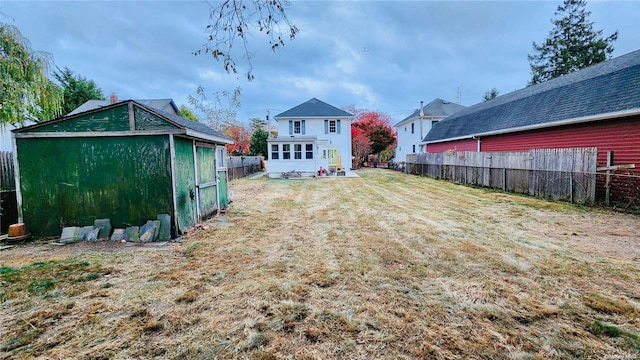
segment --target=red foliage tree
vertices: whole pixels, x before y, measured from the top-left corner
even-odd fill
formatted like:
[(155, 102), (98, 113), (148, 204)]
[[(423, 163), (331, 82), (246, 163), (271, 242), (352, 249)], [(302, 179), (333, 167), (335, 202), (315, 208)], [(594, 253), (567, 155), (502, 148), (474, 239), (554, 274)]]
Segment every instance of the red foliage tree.
[(354, 163), (351, 165), (355, 168), (361, 168), (362, 164), (366, 159), (367, 155), (369, 155), (371, 151), (371, 142), (359, 127), (351, 126), (352, 146), (352, 153), (354, 157)]
[(382, 151), (394, 149), (397, 141), (397, 133), (392, 126), (390, 117), (388, 115), (374, 111), (361, 111), (355, 110), (356, 119), (352, 124), (352, 128), (356, 128), (360, 130), (365, 137), (369, 140), (370, 146), (370, 153), (375, 154), (380, 154)]
[(223, 134), (233, 139), (235, 143), (226, 145), (227, 151), (230, 155), (237, 156), (247, 154), (249, 150), (251, 142), (251, 134), (249, 130), (245, 127), (241, 125), (233, 124), (225, 127)]

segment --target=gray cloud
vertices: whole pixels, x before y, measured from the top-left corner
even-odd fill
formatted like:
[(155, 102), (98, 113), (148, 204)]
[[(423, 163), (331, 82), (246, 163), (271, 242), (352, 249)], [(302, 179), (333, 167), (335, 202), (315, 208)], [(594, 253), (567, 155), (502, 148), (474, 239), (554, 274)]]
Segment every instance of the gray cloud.
[[(193, 56), (192, 52), (202, 47), (206, 40), (204, 29), (208, 22), (208, 4), (203, 1), (143, 1), (37, 2), (3, 1), (1, 5), (2, 21), (15, 24), (31, 42), (33, 48), (53, 53), (57, 66), (67, 66), (77, 73), (94, 80), (106, 94), (116, 92), (120, 98), (171, 98), (182, 105), (199, 84), (211, 92), (242, 87), (240, 120), (263, 115), (270, 109), (272, 116), (315, 96), (338, 107), (350, 105), (388, 113), (395, 122), (409, 115), (421, 100), (428, 102), (437, 97), (454, 101), (459, 88), (464, 106), (480, 102), (485, 91), (496, 86), (503, 94), (525, 86), (530, 76), (527, 58), (533, 41), (541, 42), (552, 28), (550, 21), (559, 2), (495, 1), (294, 1), (288, 13), (290, 18), (302, 31), (295, 39), (276, 52), (270, 50), (264, 34), (254, 33), (250, 39), (256, 81), (247, 82), (242, 74), (248, 70), (239, 57), (240, 75), (228, 74), (208, 55)], [(597, 28), (608, 34), (618, 29), (621, 35), (615, 44), (617, 56), (637, 49), (640, 32), (635, 18), (640, 11), (639, 2), (607, 1), (587, 4)]]

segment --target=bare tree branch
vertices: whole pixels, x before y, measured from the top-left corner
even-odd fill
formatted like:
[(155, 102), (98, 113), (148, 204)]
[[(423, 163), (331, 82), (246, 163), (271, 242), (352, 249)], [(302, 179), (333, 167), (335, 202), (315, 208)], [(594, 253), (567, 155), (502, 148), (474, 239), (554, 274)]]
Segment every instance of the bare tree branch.
[(290, 3), (286, 0), (225, 0), (216, 6), (210, 5), (209, 23), (206, 28), (207, 41), (202, 48), (192, 53), (199, 56), (202, 52), (212, 55), (217, 61), (222, 60), (225, 71), (232, 73), (237, 73), (238, 69), (235, 61), (232, 56), (234, 42), (239, 40), (248, 65), (248, 71), (245, 75), (249, 81), (254, 79), (252, 62), (253, 56), (248, 47), (248, 36), (254, 29), (264, 33), (268, 36), (270, 48), (274, 51), (285, 44), (285, 39), (288, 35), (289, 40), (293, 40), (299, 31), (297, 27), (290, 22), (286, 15), (285, 10)]

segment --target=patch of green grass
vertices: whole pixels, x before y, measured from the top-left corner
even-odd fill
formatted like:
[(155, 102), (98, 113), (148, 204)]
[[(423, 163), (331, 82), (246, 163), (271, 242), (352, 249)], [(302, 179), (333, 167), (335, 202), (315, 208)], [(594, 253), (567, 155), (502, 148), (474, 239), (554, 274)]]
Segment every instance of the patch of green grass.
[(32, 294), (41, 294), (46, 293), (46, 292), (54, 287), (54, 283), (53, 279), (47, 278), (43, 278), (45, 279), (38, 279), (31, 281), (27, 288), (27, 292), (28, 292)]
[[(60, 290), (71, 286), (75, 283), (82, 283), (100, 278), (104, 272), (110, 270), (102, 270), (99, 264), (91, 264), (86, 261), (75, 258), (62, 261), (35, 262), (25, 266), (19, 267), (4, 267), (0, 268), (0, 283), (4, 291), (0, 297), (3, 301), (8, 298), (14, 298), (24, 293), (31, 295), (45, 295), (46, 298), (54, 298), (60, 296)], [(58, 293), (54, 294), (48, 294), (51, 290), (58, 288)]]

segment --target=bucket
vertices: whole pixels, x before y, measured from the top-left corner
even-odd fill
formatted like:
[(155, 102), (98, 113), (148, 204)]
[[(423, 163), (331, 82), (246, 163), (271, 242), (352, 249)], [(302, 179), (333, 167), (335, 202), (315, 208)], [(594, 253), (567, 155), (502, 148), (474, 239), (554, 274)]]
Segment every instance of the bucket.
[(24, 223), (16, 223), (18, 224), (13, 224), (9, 226), (8, 233), (9, 234), (7, 234), (9, 238), (15, 238), (22, 237), (26, 235), (26, 229)]

